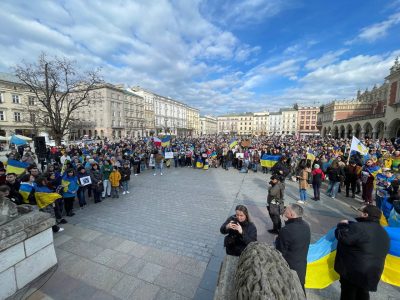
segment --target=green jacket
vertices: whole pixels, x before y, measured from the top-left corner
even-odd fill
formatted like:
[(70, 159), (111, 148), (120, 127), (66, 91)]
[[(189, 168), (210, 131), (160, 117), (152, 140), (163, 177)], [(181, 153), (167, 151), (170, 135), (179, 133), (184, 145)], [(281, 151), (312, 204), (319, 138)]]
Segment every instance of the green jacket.
[(113, 169), (112, 165), (104, 165), (101, 167), (101, 171), (103, 175), (103, 180), (108, 180), (111, 173)]

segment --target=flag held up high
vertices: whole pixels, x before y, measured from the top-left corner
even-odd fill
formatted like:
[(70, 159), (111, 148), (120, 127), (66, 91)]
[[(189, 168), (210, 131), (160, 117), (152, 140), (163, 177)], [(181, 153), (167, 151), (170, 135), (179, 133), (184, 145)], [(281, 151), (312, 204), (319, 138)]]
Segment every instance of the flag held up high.
[(351, 145), (350, 152), (354, 150), (364, 155), (368, 154), (368, 148), (355, 137), (353, 136)]

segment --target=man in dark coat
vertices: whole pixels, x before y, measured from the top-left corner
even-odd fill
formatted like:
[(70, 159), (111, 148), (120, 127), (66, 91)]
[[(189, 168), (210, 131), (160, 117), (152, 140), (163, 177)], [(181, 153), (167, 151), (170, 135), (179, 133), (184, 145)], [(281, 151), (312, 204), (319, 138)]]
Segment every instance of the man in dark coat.
[(291, 204), (285, 208), (284, 216), (288, 219), (285, 223), (285, 225), (280, 231), (275, 243), (277, 251), (280, 251), (291, 269), (295, 270), (298, 275), (299, 279), (304, 291), (305, 291), (304, 285), (305, 281), (307, 262), (307, 256), (311, 237), (310, 226), (302, 219), (303, 213), (303, 208), (297, 204)]
[(381, 211), (375, 206), (371, 205), (367, 205), (360, 208), (361, 213), (361, 217), (356, 218), (357, 222), (351, 222), (345, 219), (339, 223), (335, 232), (338, 242), (334, 268), (340, 276), (341, 288), (341, 300), (362, 299), (369, 299), (369, 291), (376, 291), (384, 266), (385, 258), (389, 251), (390, 241), (388, 234), (379, 223), (381, 216)]
[(283, 212), (284, 202), (284, 191), (285, 187), (284, 183), (280, 182), (278, 176), (272, 175), (270, 179), (270, 186), (268, 190), (267, 205), (268, 212), (270, 217), (273, 224), (273, 228), (267, 231), (273, 234), (278, 234), (281, 227), (281, 221), (280, 216)]

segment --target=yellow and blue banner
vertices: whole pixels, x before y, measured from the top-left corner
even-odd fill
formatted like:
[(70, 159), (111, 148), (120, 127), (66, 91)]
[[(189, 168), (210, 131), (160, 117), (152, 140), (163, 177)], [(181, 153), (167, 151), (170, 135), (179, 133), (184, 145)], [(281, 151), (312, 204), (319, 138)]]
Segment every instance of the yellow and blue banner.
[(26, 168), (29, 166), (29, 163), (23, 162), (16, 160), (9, 159), (7, 163), (6, 172), (7, 173), (14, 173), (18, 175), (19, 175), (25, 172)]
[(45, 186), (40, 186), (42, 187), (37, 186), (35, 192), (35, 197), (37, 205), (40, 209), (41, 209), (51, 204), (56, 200), (61, 198), (63, 197), (59, 194), (54, 192), (47, 187)]
[(278, 162), (281, 156), (279, 155), (272, 155), (264, 154), (261, 158), (260, 162), (262, 167), (271, 168)]
[(229, 143), (229, 146), (231, 149), (235, 147), (238, 143), (237, 139), (233, 138)]
[(166, 135), (162, 137), (161, 140), (161, 146), (164, 147), (169, 147), (170, 145), (171, 136), (170, 135)]
[[(305, 287), (312, 289), (321, 289), (325, 288), (335, 281), (339, 279), (339, 276), (334, 269), (334, 265), (337, 246), (337, 241), (334, 234), (336, 228), (332, 228), (328, 233), (315, 243), (310, 245), (307, 258), (307, 266)], [(396, 286), (400, 286), (400, 227), (394, 227), (384, 226), (388, 224), (384, 216), (381, 221), (381, 224), (388, 233), (390, 240), (390, 246), (389, 253), (386, 257), (384, 269), (381, 278), (382, 281)]]

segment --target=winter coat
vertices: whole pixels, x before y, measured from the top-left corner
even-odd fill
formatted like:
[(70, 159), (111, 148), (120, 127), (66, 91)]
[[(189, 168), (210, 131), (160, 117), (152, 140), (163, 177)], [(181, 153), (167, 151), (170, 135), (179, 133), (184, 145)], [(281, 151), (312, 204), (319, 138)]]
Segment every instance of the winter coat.
[(267, 202), (269, 206), (273, 199), (281, 204), (284, 202), (284, 194), (285, 186), (283, 183), (279, 182), (276, 183), (276, 184), (269, 187), (268, 192)]
[(111, 165), (104, 165), (101, 167), (101, 171), (103, 176), (103, 180), (108, 180), (110, 175), (113, 170), (113, 166)]
[(103, 191), (104, 188), (102, 182), (103, 184), (103, 176), (100, 170), (91, 170), (90, 175), (91, 180), (92, 182), (92, 186), (91, 184), (92, 189), (99, 192), (99, 191)]
[(360, 167), (356, 165), (355, 166), (347, 165), (344, 170), (345, 176), (345, 183), (347, 183), (356, 182), (359, 175), (358, 175), (361, 169)]
[(320, 184), (325, 180), (325, 176), (324, 172), (320, 169), (314, 169), (311, 174), (312, 174), (312, 183), (315, 184)]
[(243, 222), (239, 222), (243, 230), (242, 234), (235, 230), (229, 229), (227, 231), (226, 227), (229, 222), (236, 220), (235, 215), (228, 217), (228, 219), (221, 225), (220, 232), (225, 235), (226, 233), (227, 235), (224, 240), (224, 245), (226, 248), (226, 252), (228, 255), (239, 256), (250, 242), (257, 241), (257, 230), (255, 224), (247, 221)]
[(308, 224), (300, 217), (298, 218), (290, 219), (285, 222), (285, 226), (280, 231), (275, 243), (277, 250), (281, 252), (283, 256), (289, 265), (289, 267), (297, 272), (299, 278), (302, 285), (304, 285), (305, 281), (307, 261), (307, 257), (311, 236), (310, 228)]
[(109, 177), (109, 181), (110, 181), (112, 187), (118, 187), (120, 185), (121, 175), (119, 171), (117, 170), (113, 170), (115, 171), (112, 171)]
[(329, 181), (334, 182), (340, 182), (341, 180), (342, 175), (344, 179), (344, 173), (343, 169), (339, 167), (337, 168), (335, 168), (329, 167), (327, 171), (328, 177), (329, 177)]
[(308, 168), (301, 170), (299, 176), (299, 188), (302, 189), (307, 189), (309, 186), (308, 179), (309, 173), (310, 173)]
[(126, 167), (120, 169), (121, 178), (121, 181), (128, 181), (130, 180), (131, 172), (130, 168), (124, 168)]
[(337, 250), (334, 268), (340, 276), (354, 285), (363, 289), (370, 291), (376, 291), (382, 273), (384, 268), (384, 264), (386, 256), (389, 252), (390, 242), (389, 236), (379, 223), (379, 220), (373, 220), (369, 218), (357, 218), (357, 222), (351, 222), (348, 224), (339, 223), (335, 231), (335, 235), (338, 241)]

